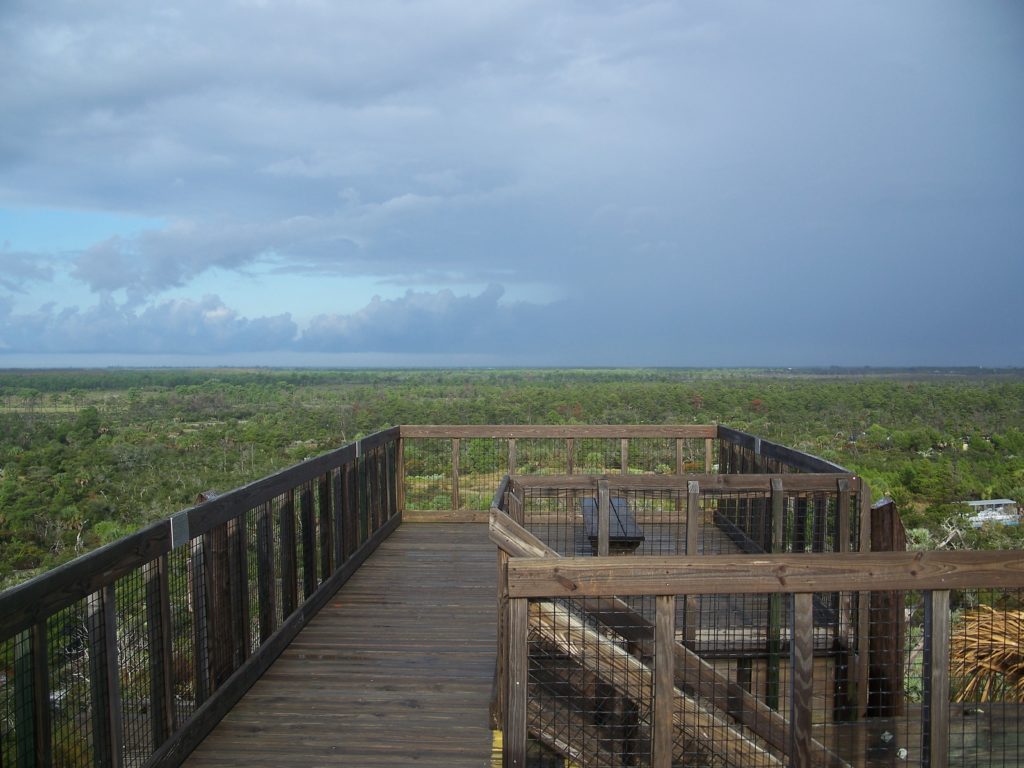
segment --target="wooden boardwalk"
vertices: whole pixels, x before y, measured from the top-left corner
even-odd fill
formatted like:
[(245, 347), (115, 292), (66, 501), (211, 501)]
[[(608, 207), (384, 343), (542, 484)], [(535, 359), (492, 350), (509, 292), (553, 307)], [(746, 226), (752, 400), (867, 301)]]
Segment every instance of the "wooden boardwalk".
[(486, 524), (405, 523), (384, 543), (311, 622), (187, 760), (187, 766), (328, 765), (363, 766), (488, 766), (491, 747), (488, 712), (495, 661), (496, 567), (495, 547), (488, 541)]

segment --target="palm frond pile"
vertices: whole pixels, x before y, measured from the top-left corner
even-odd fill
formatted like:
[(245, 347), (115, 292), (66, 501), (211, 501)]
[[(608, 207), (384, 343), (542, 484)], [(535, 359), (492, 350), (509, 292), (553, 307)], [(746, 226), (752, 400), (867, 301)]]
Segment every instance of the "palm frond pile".
[(954, 699), (959, 702), (1024, 702), (1024, 610), (1001, 610), (982, 605), (964, 613), (956, 625), (950, 649), (953, 676), (960, 684), (954, 692)]

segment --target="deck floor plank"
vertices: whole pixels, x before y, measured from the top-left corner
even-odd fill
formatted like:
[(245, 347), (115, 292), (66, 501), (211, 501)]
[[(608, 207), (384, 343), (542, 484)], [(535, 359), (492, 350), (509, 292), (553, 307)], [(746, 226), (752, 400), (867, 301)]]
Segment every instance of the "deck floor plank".
[(413, 762), (422, 766), (488, 766), (491, 750), (488, 711), (495, 657), (495, 548), (487, 539), (487, 525), (471, 524), (405, 523), (388, 539), (312, 621), (188, 759), (186, 766), (295, 765), (397, 766)]

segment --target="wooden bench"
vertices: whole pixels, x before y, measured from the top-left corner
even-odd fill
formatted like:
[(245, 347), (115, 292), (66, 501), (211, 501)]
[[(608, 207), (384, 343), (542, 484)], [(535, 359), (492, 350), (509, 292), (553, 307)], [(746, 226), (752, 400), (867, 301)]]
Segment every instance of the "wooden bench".
[[(609, 554), (625, 554), (635, 551), (645, 539), (643, 531), (638, 524), (627, 500), (621, 497), (612, 497), (609, 501)], [(585, 532), (590, 541), (593, 553), (597, 555), (599, 548), (599, 509), (597, 500), (592, 496), (579, 499), (584, 520)]]

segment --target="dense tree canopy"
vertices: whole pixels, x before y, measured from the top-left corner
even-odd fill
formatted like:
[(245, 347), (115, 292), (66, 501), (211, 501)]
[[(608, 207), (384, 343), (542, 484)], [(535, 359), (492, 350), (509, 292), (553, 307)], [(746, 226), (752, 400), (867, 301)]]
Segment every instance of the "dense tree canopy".
[[(833, 460), (865, 476), (876, 493), (894, 497), (920, 545), (941, 541), (964, 510), (955, 503), (964, 499), (1000, 497), (1024, 499), (1024, 376), (1019, 372), (909, 371), (669, 370), (183, 370), (164, 370), (0, 372), (0, 581), (9, 582), (27, 570), (50, 566), (190, 504), (201, 490), (233, 488), (365, 434), (402, 423), (722, 423)], [(968, 546), (1017, 546), (1014, 530), (971, 531), (967, 526)]]

